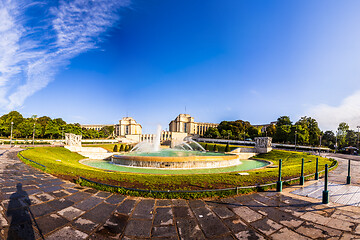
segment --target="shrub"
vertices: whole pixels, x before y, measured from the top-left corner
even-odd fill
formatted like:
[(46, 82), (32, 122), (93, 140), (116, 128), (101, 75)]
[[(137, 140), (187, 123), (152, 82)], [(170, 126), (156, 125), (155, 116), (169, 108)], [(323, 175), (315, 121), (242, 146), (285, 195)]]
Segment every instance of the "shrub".
[(230, 147), (228, 142), (225, 148), (225, 152), (230, 152)]
[(121, 152), (125, 151), (124, 145), (122, 144), (121, 144), (119, 152), (120, 151)]
[(208, 151), (209, 149), (208, 144), (205, 144), (204, 149)]
[(118, 146), (116, 145), (114, 145), (113, 152), (118, 152)]
[(218, 152), (218, 148), (216, 144), (215, 144), (213, 148), (213, 150), (214, 152)]

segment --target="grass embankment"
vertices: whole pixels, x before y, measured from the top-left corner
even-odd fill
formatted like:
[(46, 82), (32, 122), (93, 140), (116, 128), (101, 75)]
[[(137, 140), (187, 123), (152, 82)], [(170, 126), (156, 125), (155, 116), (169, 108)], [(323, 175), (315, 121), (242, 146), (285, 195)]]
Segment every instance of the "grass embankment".
[[(77, 180), (79, 176), (96, 181), (123, 187), (152, 190), (198, 190), (228, 188), (261, 184), (272, 183), (276, 181), (278, 176), (278, 168), (266, 168), (249, 171), (249, 176), (242, 176), (235, 173), (203, 174), (179, 175), (161, 175), (114, 172), (93, 168), (77, 162), (84, 157), (76, 153), (71, 152), (64, 148), (60, 147), (43, 147), (41, 148), (32, 148), (25, 151), (21, 152), (23, 156), (46, 166), (46, 172), (50, 173), (69, 180)], [(292, 152), (288, 151), (273, 150), (271, 153), (257, 155), (256, 159), (272, 161), (274, 165), (278, 165), (278, 160), (283, 158), (283, 169), (282, 173), (285, 180), (300, 176), (301, 158), (305, 158), (305, 174), (315, 173), (315, 164), (316, 156), (305, 153)], [(188, 194), (176, 193), (161, 194), (151, 193), (143, 193), (121, 190), (115, 190), (124, 194), (137, 195), (164, 198), (172, 198), (176, 197), (191, 198), (214, 196), (225, 196), (235, 194), (234, 191), (220, 192), (186, 193)], [(325, 164), (334, 165), (333, 159), (319, 158), (319, 170), (323, 170)], [(37, 168), (41, 167), (22, 158), (23, 161)], [(110, 188), (93, 186), (105, 190), (111, 190)], [(250, 190), (241, 190), (245, 192)], [(93, 185), (88, 183), (86, 185)]]
[[(214, 145), (216, 145), (218, 149), (218, 152), (225, 152), (226, 144), (211, 143), (207, 143), (199, 142), (200, 145), (204, 148), (205, 148), (205, 145), (208, 145), (208, 150), (209, 148), (211, 152), (212, 151), (214, 147)], [(247, 146), (233, 145), (229, 145), (230, 149), (230, 151), (231, 151), (237, 148), (252, 148), (254, 147)]]
[(87, 145), (83, 145), (83, 147), (99, 147), (103, 148), (108, 151), (111, 152), (113, 152), (114, 148), (115, 145), (119, 146), (118, 147), (119, 150), (121, 146), (122, 145), (125, 147), (127, 144), (85, 144)]

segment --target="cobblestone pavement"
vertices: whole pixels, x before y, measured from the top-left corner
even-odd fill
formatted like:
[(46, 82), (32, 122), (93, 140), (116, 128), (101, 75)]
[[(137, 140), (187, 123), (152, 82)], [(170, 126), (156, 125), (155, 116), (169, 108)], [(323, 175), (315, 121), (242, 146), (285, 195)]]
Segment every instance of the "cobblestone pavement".
[(24, 164), (17, 159), (15, 150), (5, 151), (0, 151), (0, 185), (1, 189), (0, 200), (0, 239), (181, 239), (328, 239), (360, 239), (360, 208), (335, 204), (321, 205), (319, 200), (290, 194), (296, 187), (286, 188), (283, 193), (268, 192), (239, 196), (218, 200), (163, 200), (128, 197), (81, 187), (41, 172)]
[(329, 176), (329, 181), (339, 183), (344, 183), (346, 182), (346, 178), (348, 171), (348, 161), (350, 158), (351, 162), (351, 181), (352, 185), (355, 185), (360, 186), (360, 156), (349, 155), (341, 154), (325, 154), (325, 156), (334, 158), (335, 159), (339, 162), (339, 165), (337, 169), (332, 172)]
[[(329, 174), (329, 186), (328, 186), (330, 201), (336, 203), (347, 205), (351, 205), (360, 207), (360, 157), (356, 156), (339, 154), (328, 154), (324, 156), (335, 158), (339, 163), (339, 167)], [(318, 181), (318, 182), (303, 188), (293, 191), (292, 193), (314, 198), (321, 200), (322, 198), (322, 192), (324, 189), (324, 181)], [(351, 161), (351, 184), (347, 186), (346, 181), (348, 173), (348, 162), (349, 158)]]

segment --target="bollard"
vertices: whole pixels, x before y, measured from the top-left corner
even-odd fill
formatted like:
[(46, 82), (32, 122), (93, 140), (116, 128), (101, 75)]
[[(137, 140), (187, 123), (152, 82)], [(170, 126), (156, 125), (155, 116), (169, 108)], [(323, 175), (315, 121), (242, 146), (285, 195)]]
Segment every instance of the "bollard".
[(280, 159), (279, 162), (279, 175), (277, 183), (277, 192), (282, 192), (282, 186), (281, 175), (282, 163), (282, 159)]
[(304, 158), (302, 158), (301, 172), (300, 181), (300, 185), (304, 185)]
[(236, 187), (236, 193), (238, 196), (238, 187)]
[(318, 166), (318, 158), (316, 158), (316, 167), (315, 180), (319, 180)]
[(326, 164), (325, 167), (325, 182), (322, 201), (323, 204), (327, 204), (329, 203), (329, 199), (328, 184), (328, 164)]
[(351, 161), (349, 158), (348, 163), (348, 174), (346, 184), (350, 184), (351, 183), (350, 168), (351, 168), (350, 161)]

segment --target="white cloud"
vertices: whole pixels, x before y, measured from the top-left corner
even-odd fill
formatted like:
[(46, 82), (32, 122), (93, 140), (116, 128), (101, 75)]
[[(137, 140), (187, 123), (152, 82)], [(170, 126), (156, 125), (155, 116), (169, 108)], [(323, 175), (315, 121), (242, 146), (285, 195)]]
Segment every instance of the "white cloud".
[[(130, 0), (59, 0), (57, 7), (50, 7), (48, 1), (12, 0), (0, 0), (0, 108), (12, 109), (21, 106), (27, 98), (46, 86), (52, 80), (59, 69), (67, 64), (74, 57), (89, 50), (97, 47), (97, 43), (101, 41), (104, 33), (116, 23), (119, 19), (118, 9), (130, 5)], [(35, 20), (25, 15), (26, 11), (35, 7), (44, 8), (48, 8), (50, 15), (38, 16), (38, 26), (28, 27), (28, 22)]]
[(342, 101), (340, 105), (336, 106), (330, 106), (326, 104), (322, 104), (314, 106), (315, 107), (310, 108), (307, 115), (314, 117), (318, 121), (319, 125), (322, 130), (336, 130), (340, 122), (345, 122), (349, 125), (351, 129), (356, 129), (356, 126), (360, 126), (360, 91), (358, 91), (353, 94), (347, 97)]

